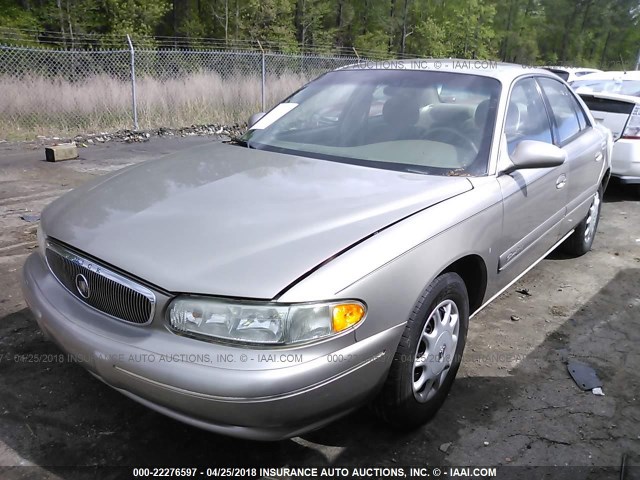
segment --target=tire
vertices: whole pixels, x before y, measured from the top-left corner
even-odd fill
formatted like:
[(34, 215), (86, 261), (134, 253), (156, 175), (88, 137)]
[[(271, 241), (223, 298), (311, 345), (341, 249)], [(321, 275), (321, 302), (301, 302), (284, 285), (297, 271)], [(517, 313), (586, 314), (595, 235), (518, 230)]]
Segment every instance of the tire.
[(602, 186), (600, 186), (594, 195), (586, 217), (579, 223), (574, 232), (562, 245), (562, 251), (573, 256), (581, 256), (591, 250), (596, 233), (600, 217), (603, 194)]
[[(463, 280), (458, 274), (450, 272), (439, 276), (426, 288), (416, 304), (408, 321), (391, 364), (388, 376), (384, 385), (373, 403), (373, 409), (383, 420), (395, 427), (406, 430), (419, 427), (434, 416), (445, 400), (452, 386), (460, 364), (465, 345), (469, 319), (469, 305), (467, 289)], [(455, 317), (457, 310), (457, 322), (446, 321)]]

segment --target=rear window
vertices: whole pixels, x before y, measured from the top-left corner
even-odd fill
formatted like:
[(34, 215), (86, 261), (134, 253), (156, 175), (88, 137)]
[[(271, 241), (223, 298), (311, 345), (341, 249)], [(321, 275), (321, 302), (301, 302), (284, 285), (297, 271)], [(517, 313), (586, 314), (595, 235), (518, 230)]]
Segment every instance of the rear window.
[(555, 74), (559, 77), (565, 81), (567, 81), (570, 75), (568, 71), (557, 69), (547, 68), (545, 69)]
[(598, 111), (611, 113), (630, 114), (634, 108), (634, 104), (629, 102), (599, 98), (592, 95), (584, 94), (580, 94), (581, 97), (589, 109), (594, 111)]

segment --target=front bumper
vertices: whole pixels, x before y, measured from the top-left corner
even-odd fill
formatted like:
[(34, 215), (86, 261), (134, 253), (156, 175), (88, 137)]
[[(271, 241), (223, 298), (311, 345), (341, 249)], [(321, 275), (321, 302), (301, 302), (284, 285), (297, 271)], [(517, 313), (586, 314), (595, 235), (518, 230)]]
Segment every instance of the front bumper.
[(640, 140), (634, 139), (618, 139), (613, 146), (611, 175), (616, 178), (620, 183), (631, 184), (640, 184)]
[(54, 277), (39, 254), (33, 253), (25, 263), (23, 279), (24, 296), (43, 332), (96, 377), (131, 398), (159, 412), (186, 423), (222, 434), (258, 440), (276, 440), (301, 434), (330, 422), (366, 401), (383, 382), (402, 333), (402, 324), (356, 343), (353, 334), (302, 347), (279, 349), (252, 349), (209, 343), (174, 334), (164, 325), (162, 308), (150, 326), (144, 327), (119, 322), (89, 307), (68, 293)]

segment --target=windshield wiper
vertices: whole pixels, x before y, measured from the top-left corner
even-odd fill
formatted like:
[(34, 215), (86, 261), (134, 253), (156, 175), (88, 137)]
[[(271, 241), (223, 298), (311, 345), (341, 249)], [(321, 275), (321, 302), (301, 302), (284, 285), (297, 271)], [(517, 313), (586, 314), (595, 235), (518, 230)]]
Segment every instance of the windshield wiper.
[(226, 143), (240, 146), (248, 148), (256, 148), (252, 146), (251, 146), (248, 141), (244, 140), (240, 137), (233, 137), (227, 142)]
[(424, 169), (417, 169), (409, 168), (405, 168), (402, 170), (408, 173), (412, 173), (425, 175), (429, 175), (431, 174), (428, 170)]
[(463, 168), (457, 168), (452, 170), (451, 170), (446, 173), (446, 176), (458, 176), (462, 177), (467, 176), (472, 176)]

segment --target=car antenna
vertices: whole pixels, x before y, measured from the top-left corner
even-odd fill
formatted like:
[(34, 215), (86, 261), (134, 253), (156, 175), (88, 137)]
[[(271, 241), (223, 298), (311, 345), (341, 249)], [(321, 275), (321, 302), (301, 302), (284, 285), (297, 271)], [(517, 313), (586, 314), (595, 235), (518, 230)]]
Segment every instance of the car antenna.
[(628, 73), (627, 72), (626, 66), (620, 53), (619, 55), (623, 71), (624, 74)]

